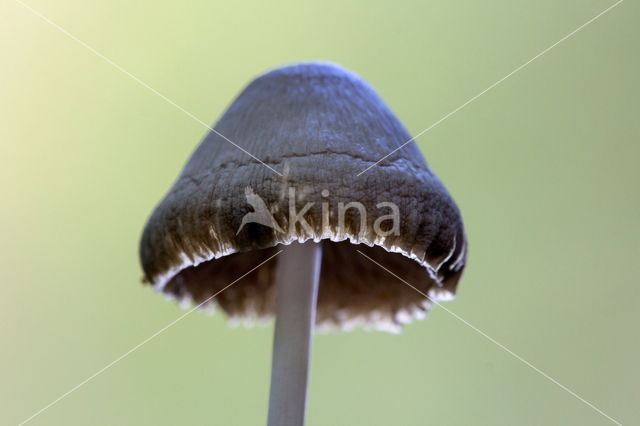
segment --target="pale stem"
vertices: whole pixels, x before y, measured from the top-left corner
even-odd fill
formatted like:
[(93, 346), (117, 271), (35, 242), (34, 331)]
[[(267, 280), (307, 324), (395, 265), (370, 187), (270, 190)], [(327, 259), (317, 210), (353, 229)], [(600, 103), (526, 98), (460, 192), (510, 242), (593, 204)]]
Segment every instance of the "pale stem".
[(313, 329), (315, 325), (316, 308), (322, 252), (321, 244), (310, 241), (302, 244), (294, 243), (283, 247), (283, 252), (277, 257), (276, 276), (276, 315), (268, 421), (268, 426), (303, 426), (305, 420), (307, 387)]

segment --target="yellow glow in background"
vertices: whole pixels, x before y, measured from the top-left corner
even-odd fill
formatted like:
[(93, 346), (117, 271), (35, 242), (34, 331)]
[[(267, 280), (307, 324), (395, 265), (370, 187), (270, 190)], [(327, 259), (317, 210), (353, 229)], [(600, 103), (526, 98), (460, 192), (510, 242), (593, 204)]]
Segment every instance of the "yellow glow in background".
[[(638, 340), (640, 229), (639, 64), (640, 8), (628, 0), (419, 138), (419, 145), (462, 209), (469, 235), (471, 259), (457, 299), (446, 306), (625, 425), (639, 423), (640, 377)], [(12, 0), (0, 1), (0, 251), (2, 294), (0, 298), (0, 424), (17, 424), (182, 314), (180, 309), (139, 284), (138, 241), (144, 222), (207, 129)], [(31, 0), (27, 3), (207, 123), (213, 123), (247, 82), (266, 69), (300, 60), (319, 59), (340, 63), (368, 80), (415, 135), (614, 3), (606, 1), (491, 1), (245, 2), (57, 1)], [(308, 425), (607, 425), (611, 422), (438, 307), (427, 320), (409, 325), (401, 335), (362, 332), (318, 336), (314, 343), (308, 417)], [(189, 316), (34, 419), (29, 425), (256, 425), (265, 423), (273, 325), (255, 329), (229, 328), (222, 314)]]

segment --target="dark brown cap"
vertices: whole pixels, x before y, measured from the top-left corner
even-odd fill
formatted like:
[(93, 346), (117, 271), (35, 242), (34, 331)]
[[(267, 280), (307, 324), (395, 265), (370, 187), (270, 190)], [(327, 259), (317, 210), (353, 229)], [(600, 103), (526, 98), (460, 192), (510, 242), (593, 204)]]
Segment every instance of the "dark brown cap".
[[(430, 171), (414, 141), (385, 158), (412, 137), (369, 85), (356, 75), (340, 67), (325, 63), (304, 63), (272, 70), (253, 81), (234, 101), (216, 125), (198, 147), (170, 191), (148, 220), (141, 242), (141, 259), (147, 281), (157, 290), (185, 302), (200, 303), (278, 251), (278, 245), (314, 240), (324, 245), (317, 313), (318, 326), (347, 328), (357, 325), (391, 330), (425, 314), (432, 302), (370, 260), (375, 260), (434, 300), (451, 299), (465, 264), (466, 238), (458, 207), (437, 177)], [(277, 257), (216, 296), (210, 303), (216, 303), (232, 318), (266, 318), (274, 313), (274, 274)], [(254, 158), (224, 139), (220, 134), (252, 154)]]

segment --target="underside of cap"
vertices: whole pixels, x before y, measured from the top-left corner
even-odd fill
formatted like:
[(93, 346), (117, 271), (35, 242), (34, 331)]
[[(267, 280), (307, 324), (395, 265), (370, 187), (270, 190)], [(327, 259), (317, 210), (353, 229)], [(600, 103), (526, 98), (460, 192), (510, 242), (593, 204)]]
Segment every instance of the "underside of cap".
[[(275, 313), (274, 274), (277, 256), (250, 273), (246, 273), (277, 253), (279, 245), (312, 240), (324, 245), (316, 323), (321, 328), (350, 328), (357, 326), (394, 331), (413, 319), (423, 317), (434, 301), (452, 299), (465, 264), (466, 240), (459, 209), (437, 177), (430, 171), (413, 141), (397, 151), (411, 136), (371, 88), (354, 74), (334, 65), (313, 63), (296, 65), (272, 71), (252, 82), (229, 108), (214, 129), (261, 160), (253, 159), (213, 131), (200, 145), (168, 194), (155, 210), (145, 229), (141, 244), (141, 258), (147, 281), (157, 290), (185, 304), (201, 304), (203, 308), (218, 304), (232, 319), (266, 319)], [(390, 212), (382, 206), (397, 206), (398, 222), (376, 220)]]
[[(390, 253), (381, 247), (362, 244), (354, 244), (349, 241), (336, 242), (328, 239), (320, 241), (323, 251), (317, 309), (316, 323), (319, 330), (341, 329), (350, 330), (356, 327), (394, 332), (413, 320), (424, 318), (434, 302), (451, 300), (454, 296), (461, 269), (441, 281), (432, 279), (427, 271), (419, 263), (399, 253)], [(154, 287), (171, 299), (178, 301), (185, 307), (197, 305), (199, 309), (211, 312), (217, 304), (235, 323), (251, 325), (270, 319), (275, 311), (275, 273), (281, 244), (271, 248), (235, 253), (194, 265), (191, 261), (186, 262), (184, 268), (167, 280), (158, 281)]]

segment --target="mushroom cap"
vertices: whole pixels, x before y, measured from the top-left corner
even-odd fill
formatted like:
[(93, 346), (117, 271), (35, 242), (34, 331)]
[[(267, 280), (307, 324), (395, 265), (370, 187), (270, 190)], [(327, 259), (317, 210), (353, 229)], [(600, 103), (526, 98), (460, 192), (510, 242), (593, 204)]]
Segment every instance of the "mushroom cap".
[[(466, 239), (460, 211), (446, 189), (427, 165), (413, 140), (361, 175), (361, 172), (412, 138), (409, 133), (370, 86), (355, 74), (333, 64), (312, 62), (278, 68), (257, 78), (238, 96), (215, 126), (194, 152), (173, 186), (151, 215), (142, 237), (140, 251), (146, 281), (158, 291), (185, 303), (217, 304), (234, 319), (259, 319), (271, 317), (275, 309), (275, 269), (277, 256), (212, 299), (207, 299), (278, 251), (277, 245), (313, 240), (324, 245), (317, 310), (317, 325), (322, 328), (361, 326), (396, 331), (401, 325), (426, 314), (433, 301), (452, 299), (466, 262)], [(397, 205), (398, 222), (388, 219), (377, 224), (375, 220), (393, 211), (382, 203)], [(376, 261), (430, 297), (426, 298), (370, 260)], [(277, 171), (279, 175), (223, 138), (220, 133)], [(359, 203), (363, 212), (350, 203)]]

